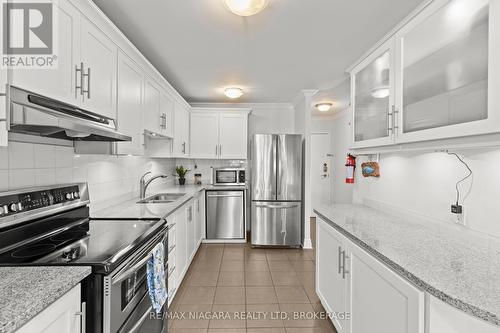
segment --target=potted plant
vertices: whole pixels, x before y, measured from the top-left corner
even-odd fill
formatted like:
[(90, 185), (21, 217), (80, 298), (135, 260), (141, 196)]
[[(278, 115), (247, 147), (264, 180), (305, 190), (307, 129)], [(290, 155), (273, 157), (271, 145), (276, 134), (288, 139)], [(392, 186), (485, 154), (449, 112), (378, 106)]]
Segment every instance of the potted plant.
[(181, 185), (185, 185), (186, 179), (185, 177), (186, 175), (190, 170), (187, 169), (182, 166), (177, 166), (176, 168), (176, 172), (179, 177), (179, 184)]

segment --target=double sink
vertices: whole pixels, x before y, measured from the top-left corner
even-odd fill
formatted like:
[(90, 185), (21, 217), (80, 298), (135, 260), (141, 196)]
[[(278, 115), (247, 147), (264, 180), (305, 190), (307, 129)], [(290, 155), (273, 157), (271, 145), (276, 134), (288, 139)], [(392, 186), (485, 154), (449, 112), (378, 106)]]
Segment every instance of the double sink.
[(187, 193), (161, 193), (149, 197), (142, 200), (137, 203), (141, 204), (145, 204), (164, 203), (171, 203), (176, 201), (182, 197)]

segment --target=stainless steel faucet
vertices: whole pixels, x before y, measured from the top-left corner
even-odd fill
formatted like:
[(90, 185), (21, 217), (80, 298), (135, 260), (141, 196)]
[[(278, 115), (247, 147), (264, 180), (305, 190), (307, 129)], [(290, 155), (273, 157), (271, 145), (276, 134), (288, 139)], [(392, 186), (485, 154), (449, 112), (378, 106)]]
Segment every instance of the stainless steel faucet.
[(168, 176), (164, 174), (153, 176), (147, 181), (145, 181), (145, 177), (149, 174), (151, 174), (151, 172), (146, 172), (140, 179), (140, 198), (141, 200), (145, 198), (145, 195), (147, 188), (150, 184), (150, 183), (156, 179), (161, 178), (167, 178)]

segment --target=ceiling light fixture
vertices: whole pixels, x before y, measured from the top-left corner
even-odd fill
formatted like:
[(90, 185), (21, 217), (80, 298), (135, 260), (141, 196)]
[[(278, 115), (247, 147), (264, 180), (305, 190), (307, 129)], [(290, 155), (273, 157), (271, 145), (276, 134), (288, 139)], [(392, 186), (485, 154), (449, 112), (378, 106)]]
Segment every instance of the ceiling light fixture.
[(390, 92), (389, 87), (387, 87), (383, 86), (385, 87), (380, 87), (376, 88), (371, 91), (371, 95), (373, 98), (380, 99), (387, 98), (390, 94)]
[(251, 16), (256, 14), (260, 12), (268, 6), (269, 0), (223, 0), (227, 8), (233, 13), (240, 16)]
[(322, 112), (326, 112), (330, 111), (333, 105), (332, 103), (319, 103), (314, 106), (318, 109), (318, 111)]
[(244, 93), (242, 89), (241, 88), (233, 87), (229, 87), (231, 88), (226, 88), (224, 92), (227, 97), (231, 99), (236, 99), (241, 97)]

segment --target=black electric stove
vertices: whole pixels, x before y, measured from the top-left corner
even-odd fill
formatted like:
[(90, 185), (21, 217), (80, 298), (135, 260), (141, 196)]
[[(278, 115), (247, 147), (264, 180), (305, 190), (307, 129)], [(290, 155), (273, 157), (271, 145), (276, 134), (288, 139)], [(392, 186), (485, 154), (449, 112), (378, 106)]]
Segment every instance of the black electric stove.
[[(154, 246), (161, 242), (168, 246), (168, 229), (165, 220), (94, 220), (89, 217), (89, 196), (86, 184), (71, 184), (36, 188), (0, 193), (0, 266), (67, 265), (92, 266), (92, 274), (82, 282), (82, 301), (86, 303), (88, 313), (86, 326), (88, 331), (111, 333), (126, 331), (128, 325), (136, 325), (138, 319), (145, 319), (143, 312), (150, 308), (150, 302), (147, 295), (146, 276), (146, 262)], [(167, 331), (159, 320), (150, 320), (146, 319), (138, 332), (158, 333)], [(165, 266), (168, 271), (167, 258), (165, 258)]]

